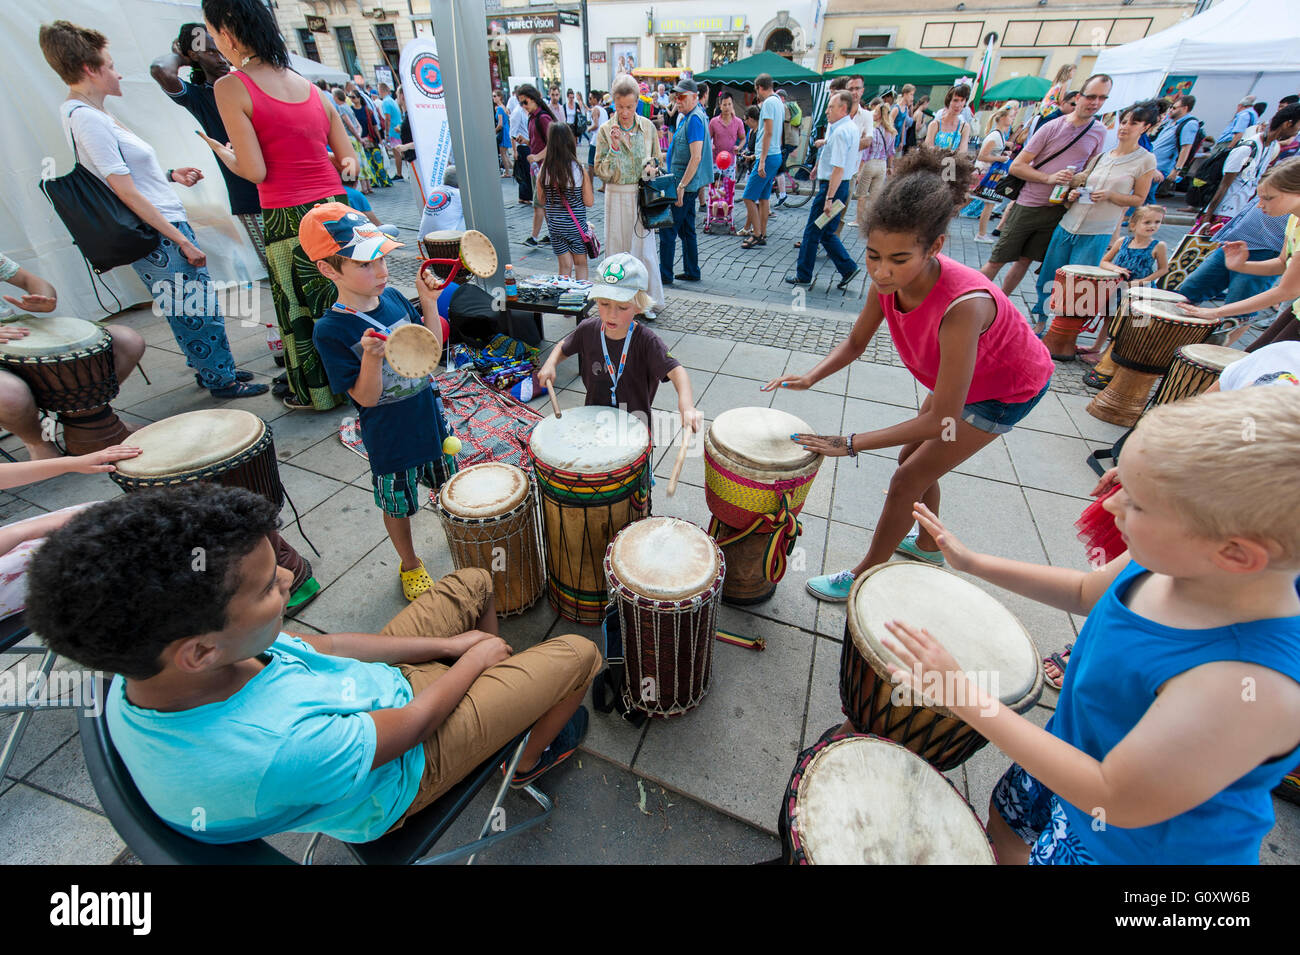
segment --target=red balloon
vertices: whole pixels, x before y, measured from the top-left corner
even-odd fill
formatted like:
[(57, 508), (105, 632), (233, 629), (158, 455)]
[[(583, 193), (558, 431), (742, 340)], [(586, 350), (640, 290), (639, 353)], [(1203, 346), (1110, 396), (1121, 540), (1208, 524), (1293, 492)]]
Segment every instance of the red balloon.
[(720, 169), (726, 169), (730, 167), (734, 158), (731, 153), (727, 151), (721, 151), (716, 158), (715, 165)]

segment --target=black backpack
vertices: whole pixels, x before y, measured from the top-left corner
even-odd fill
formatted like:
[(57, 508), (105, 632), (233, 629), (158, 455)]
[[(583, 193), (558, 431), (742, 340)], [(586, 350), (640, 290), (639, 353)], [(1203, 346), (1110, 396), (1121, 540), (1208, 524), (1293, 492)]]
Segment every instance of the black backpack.
[[(1196, 173), (1186, 195), (1188, 205), (1199, 209), (1203, 212), (1215, 195), (1224, 176), (1224, 165), (1233, 148), (1226, 148), (1210, 155)], [(1244, 144), (1250, 147), (1251, 153), (1247, 163), (1253, 162), (1257, 153), (1258, 143), (1256, 139), (1248, 139)]]

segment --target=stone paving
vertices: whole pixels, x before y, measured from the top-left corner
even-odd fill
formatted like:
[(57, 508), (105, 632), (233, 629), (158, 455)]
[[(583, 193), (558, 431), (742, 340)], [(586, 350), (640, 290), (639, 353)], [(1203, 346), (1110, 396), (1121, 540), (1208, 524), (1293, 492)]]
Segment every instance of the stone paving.
[[(887, 452), (825, 462), (802, 513), (803, 535), (774, 598), (753, 608), (722, 607), (720, 628), (767, 640), (765, 653), (717, 643), (712, 688), (699, 709), (679, 719), (635, 726), (597, 713), (579, 761), (543, 782), (558, 806), (548, 826), (485, 853), (491, 862), (757, 862), (776, 856), (775, 818), (796, 754), (840, 718), (838, 663), (844, 631), (844, 608), (815, 601), (803, 587), (808, 577), (854, 564), (866, 549), (894, 461)], [(794, 256), (786, 241), (802, 227), (803, 213), (776, 213), (767, 250), (755, 259), (744, 258), (731, 237), (701, 237), (704, 280), (698, 289), (675, 287), (656, 331), (689, 370), (698, 405), (707, 420), (734, 406), (770, 406), (796, 413), (818, 432), (841, 433), (890, 425), (914, 414), (922, 394), (883, 336), (863, 359), (806, 392), (763, 394), (758, 385), (772, 376), (809, 369), (848, 330), (862, 293), (827, 291), (825, 264), (803, 312), (795, 312), (781, 277)], [(943, 517), (971, 547), (1015, 558), (1083, 569), (1087, 561), (1071, 527), (1096, 480), (1084, 458), (1122, 432), (1086, 414), (1087, 396), (1058, 385), (1014, 432), (998, 439), (944, 480)], [(310, 556), (324, 591), (287, 627), (320, 631), (375, 631), (404, 606), (397, 580), (397, 561), (372, 502), (367, 463), (340, 444), (336, 430), (347, 409), (321, 414), (289, 413), (269, 395), (240, 402), (218, 402), (260, 413), (273, 427), (283, 481), (321, 558), (311, 555), (297, 527), (289, 523), (284, 535)], [(130, 863), (134, 858), (104, 818), (86, 773), (71, 711), (38, 712), (0, 789), (0, 862)], [(140, 330), (151, 347), (144, 361), (153, 385), (134, 375), (114, 404), (133, 427), (215, 403), (192, 383), (164, 321), (138, 308), (115, 319)], [(8, 521), (119, 492), (107, 477), (72, 475), (0, 494), (0, 519)], [(702, 456), (688, 458), (676, 496), (664, 493), (675, 450), (662, 439), (655, 461), (654, 513), (707, 523)], [(1083, 620), (983, 584), (1017, 615), (1045, 655), (1074, 639)], [(992, 786), (1009, 762), (990, 746), (948, 775), (983, 819)], [(517, 650), (559, 633), (596, 633), (557, 618), (545, 601), (503, 624), (503, 634)], [(1300, 858), (1300, 809), (1276, 801), (1279, 824), (1263, 843), (1262, 862), (1292, 862)], [(453, 568), (437, 516), (426, 507), (413, 521), (417, 547), (435, 577)], [(258, 327), (227, 321), (236, 358), (263, 380), (276, 373)], [(381, 217), (413, 231), (416, 217), (400, 185), (372, 198)], [(676, 395), (665, 385), (655, 400), (657, 436), (674, 434)], [(574, 360), (559, 369), (559, 400), (565, 408), (583, 403)], [(955, 224), (952, 247), (964, 261), (979, 262), (971, 221)], [(549, 249), (511, 251), (521, 272), (555, 270)], [(529, 210), (514, 204), (513, 182), (503, 185), (512, 237), (526, 237)], [(393, 259), (396, 284), (410, 284), (416, 253), (404, 250)], [(1027, 716), (1042, 725), (1050, 717), (1057, 695), (1049, 688)], [(567, 317), (547, 316), (546, 339), (557, 341), (574, 324)], [(343, 847), (326, 839), (318, 862), (347, 862)], [(306, 836), (278, 837), (285, 851), (305, 845)], [(527, 811), (512, 795), (507, 811)], [(3, 447), (25, 454), (11, 437)], [(265, 288), (257, 301), (270, 314)], [(5, 734), (13, 717), (0, 719)]]

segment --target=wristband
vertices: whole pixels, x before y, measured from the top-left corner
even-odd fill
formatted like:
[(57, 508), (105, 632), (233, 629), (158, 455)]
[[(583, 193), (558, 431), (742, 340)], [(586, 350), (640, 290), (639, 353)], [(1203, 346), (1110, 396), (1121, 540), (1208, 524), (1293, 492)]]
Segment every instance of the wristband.
[[(847, 456), (857, 459), (859, 452), (854, 447), (854, 441), (857, 434), (850, 434), (848, 438), (848, 445)], [(855, 461), (855, 468), (860, 463), (855, 460)]]
[(174, 182), (173, 176), (175, 169), (168, 169), (166, 178), (168, 182)]

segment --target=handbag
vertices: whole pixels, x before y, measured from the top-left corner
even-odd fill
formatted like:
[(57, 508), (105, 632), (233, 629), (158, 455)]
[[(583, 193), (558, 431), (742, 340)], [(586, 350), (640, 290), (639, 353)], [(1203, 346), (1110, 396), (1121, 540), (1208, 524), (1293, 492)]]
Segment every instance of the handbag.
[(676, 201), (676, 179), (670, 174), (664, 174), (641, 182), (638, 191), (638, 204), (644, 226), (648, 231), (661, 229), (673, 225), (673, 207)]
[(586, 232), (578, 221), (566, 198), (561, 197), (567, 211), (583, 239), (584, 248), (589, 259), (598, 259), (602, 253), (602, 247), (593, 230)]
[[(1008, 172), (997, 184), (994, 188), (995, 198), (1004, 198), (1015, 202), (1025, 184), (1025, 180)], [(1044, 159), (1035, 161), (1030, 164), (1032, 168), (1036, 168), (1049, 162), (1068, 150), (1088, 132), (1096, 121), (1094, 117), (1069, 143)]]
[(1000, 199), (997, 189), (998, 184), (1007, 176), (1010, 165), (1010, 160), (992, 164), (975, 191), (976, 196), (982, 199), (993, 201)]
[(160, 233), (137, 216), (106, 183), (79, 162), (70, 121), (69, 130), (74, 152), (74, 168), (64, 176), (40, 180), (39, 187), (71, 235), (74, 243), (95, 272), (101, 274), (119, 266), (131, 264), (155, 250), (161, 241)]

